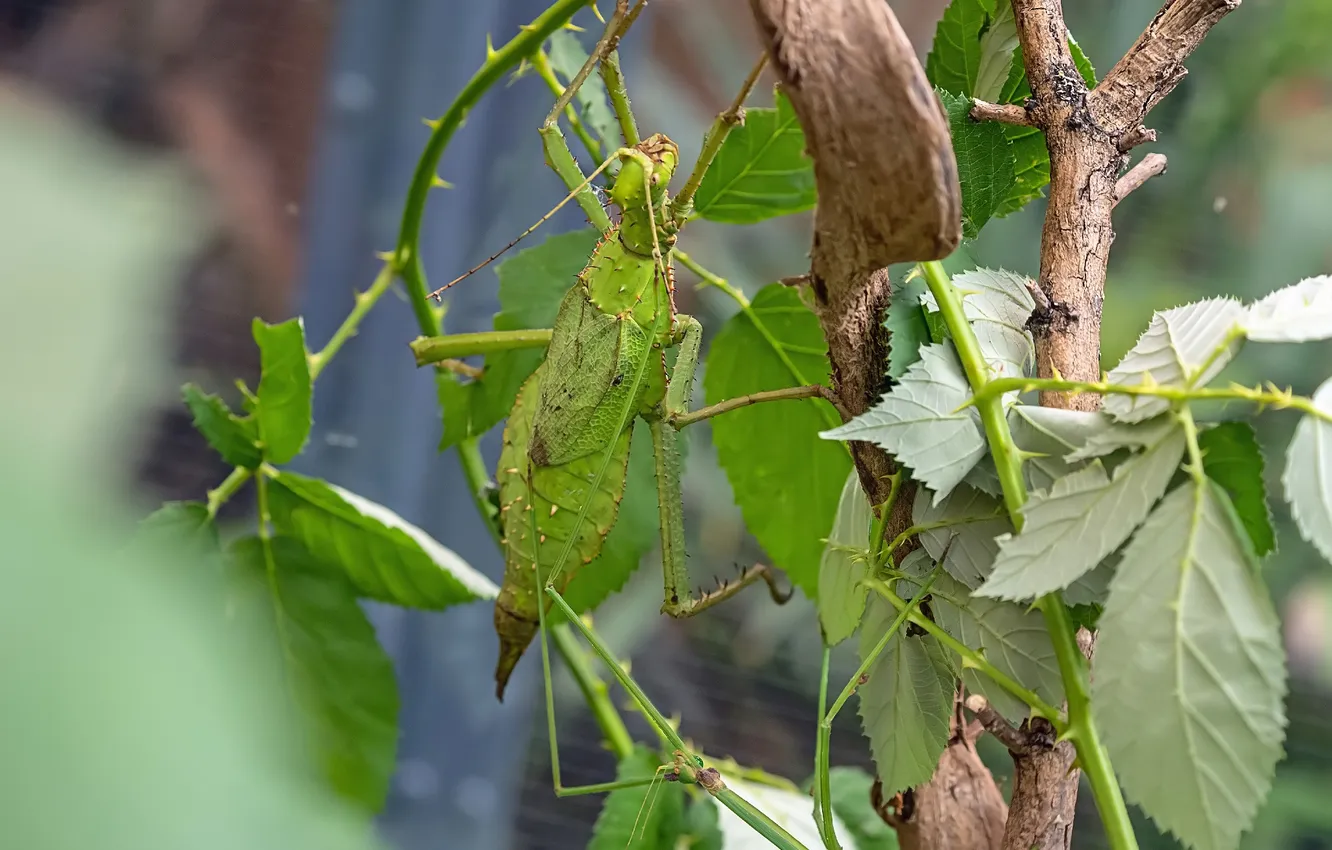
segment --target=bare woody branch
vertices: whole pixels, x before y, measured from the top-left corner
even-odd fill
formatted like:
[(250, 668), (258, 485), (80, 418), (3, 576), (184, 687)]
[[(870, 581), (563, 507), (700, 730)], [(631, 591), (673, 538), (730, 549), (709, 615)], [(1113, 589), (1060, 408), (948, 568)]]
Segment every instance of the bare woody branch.
[(970, 115), (976, 121), (994, 121), (1000, 123), (1023, 126), (1032, 126), (1033, 122), (1028, 115), (1025, 107), (1019, 104), (994, 104), (979, 100), (974, 100)]
[(1155, 153), (1150, 153), (1117, 180), (1115, 188), (1115, 200), (1116, 204), (1121, 201), (1129, 194), (1139, 188), (1150, 178), (1164, 173), (1167, 168), (1167, 159), (1163, 154)]

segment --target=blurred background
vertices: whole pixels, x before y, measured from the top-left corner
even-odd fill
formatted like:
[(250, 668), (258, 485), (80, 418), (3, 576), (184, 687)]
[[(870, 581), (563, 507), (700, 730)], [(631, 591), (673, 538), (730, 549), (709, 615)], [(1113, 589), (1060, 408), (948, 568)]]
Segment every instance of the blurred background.
[[(27, 399), (70, 427), (21, 432), (78, 471), (70, 457), (95, 464), (123, 506), (141, 514), (165, 499), (198, 499), (230, 471), (193, 430), (175, 389), (189, 379), (236, 402), (235, 378), (256, 382), (258, 363), (248, 323), (304, 314), (311, 345), (322, 345), (378, 269), (374, 252), (392, 247), (406, 185), (428, 131), (420, 119), (437, 116), (484, 58), (487, 34), (499, 44), (544, 8), (543, 0), (0, 0), (0, 106), (37, 102), (40, 108), (0, 112), (7, 164), (0, 228), (21, 256), (6, 276), (0, 320), (30, 332), (3, 342), (10, 380), (38, 388)], [(1310, 275), (1332, 273), (1332, 1), (1246, 0), (1189, 61), (1190, 77), (1150, 116), (1170, 168), (1119, 206), (1106, 302), (1103, 362), (1109, 367), (1138, 337), (1152, 311), (1215, 293), (1251, 298)], [(381, 825), (387, 842), (402, 848), (582, 848), (600, 800), (553, 798), (541, 711), (539, 663), (528, 657), (501, 707), (491, 696), (495, 648), (488, 605), (435, 615), (375, 607), (372, 618), (396, 665), (404, 702), (398, 772)], [(684, 734), (704, 750), (804, 782), (812, 766), (820, 645), (812, 608), (803, 598), (777, 609), (761, 593), (745, 594), (691, 622), (658, 617), (661, 581), (652, 555), (633, 581), (597, 614), (598, 626), (663, 710), (684, 716)], [(388, 505), (498, 579), (502, 562), (476, 516), (453, 454), (438, 455), (439, 421), (431, 375), (413, 369), (406, 344), (417, 332), (405, 299), (389, 296), (318, 382), (312, 443), (296, 466)], [(546, 87), (532, 74), (493, 89), (450, 144), (439, 173), (454, 186), (432, 196), (422, 247), (431, 273), (450, 277), (497, 250), (563, 196), (561, 184), (544, 168), (536, 128), (550, 105)], [(1280, 548), (1265, 570), (1283, 615), (1292, 671), (1288, 756), (1247, 847), (1304, 850), (1332, 846), (1332, 570), (1303, 542), (1277, 504)], [(726, 105), (760, 51), (744, 0), (654, 0), (620, 50), (641, 127), (670, 134), (691, 161), (711, 118)], [(691, 429), (685, 494), (693, 575), (699, 583), (759, 559), (702, 428)], [(747, 229), (697, 222), (684, 237), (691, 255), (748, 291), (805, 269), (810, 219), (797, 215)], [(80, 375), (123, 420), (115, 444), (93, 452), (60, 394), (17, 366), (17, 355), (69, 333), (77, 316), (95, 334), (68, 354), (59, 382)], [(1158, 0), (1064, 0), (1070, 28), (1102, 74), (1157, 11)], [(614, 767), (569, 680), (557, 680), (565, 784), (605, 780)], [(1332, 370), (1332, 348), (1251, 346), (1227, 372), (1240, 382), (1270, 376), (1306, 394)], [(991, 223), (967, 252), (976, 263), (1035, 273), (1043, 206)], [(134, 224), (150, 264), (120, 269), (129, 289), (115, 289), (103, 266), (24, 267), (21, 257), (94, 254), (93, 238), (112, 239), (113, 223)], [(449, 330), (485, 330), (497, 306), (490, 269), (450, 291)], [(79, 177), (88, 151), (46, 143), (25, 128), (68, 113), (72, 135), (115, 150), (102, 178)], [(893, 0), (892, 5), (923, 60), (945, 0)], [(714, 291), (696, 292), (682, 271), (679, 304), (715, 332), (734, 308)], [(834, 728), (833, 763), (872, 767), (853, 711)], [(1295, 418), (1277, 414), (1258, 420), (1274, 488)], [(96, 341), (143, 347), (131, 378), (103, 368)], [(1101, 847), (1090, 795), (1082, 794), (1075, 847)], [(65, 197), (20, 179), (43, 168), (64, 177)], [(1007, 755), (987, 741), (983, 753), (998, 775), (1009, 771)], [(855, 669), (850, 646), (835, 655), (834, 683)], [(90, 208), (86, 229), (76, 229), (64, 209)], [(117, 207), (152, 185), (152, 206)], [(548, 232), (580, 226), (577, 213), (556, 217)], [(1172, 847), (1143, 822), (1144, 847)], [(243, 520), (253, 506), (240, 498), (226, 512)], [(770, 104), (771, 78), (750, 102)], [(493, 463), (499, 436), (482, 443)], [(586, 10), (575, 21), (597, 29)]]

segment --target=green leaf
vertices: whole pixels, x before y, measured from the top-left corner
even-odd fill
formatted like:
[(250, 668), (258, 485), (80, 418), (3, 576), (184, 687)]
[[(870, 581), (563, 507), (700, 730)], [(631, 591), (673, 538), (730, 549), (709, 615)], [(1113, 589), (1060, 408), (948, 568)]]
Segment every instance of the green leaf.
[[(619, 133), (618, 122), (610, 105), (604, 81), (598, 73), (594, 72), (588, 75), (574, 96), (582, 122), (591, 129), (592, 135), (605, 143), (605, 152), (609, 153), (618, 147)], [(583, 66), (588, 56), (574, 31), (560, 30), (551, 35), (550, 41), (549, 59), (552, 70), (566, 86)]]
[(938, 94), (948, 114), (962, 195), (962, 221), (964, 238), (975, 238), (1009, 194), (1015, 182), (1014, 158), (1002, 126), (995, 122), (977, 122), (968, 115), (973, 104), (970, 97), (940, 90)]
[(302, 318), (298, 317), (275, 325), (268, 324), (256, 318), (252, 326), (253, 335), (261, 353), (261, 375), (254, 414), (266, 461), (275, 464), (287, 463), (298, 455), (307, 441), (312, 421), (312, 386), (305, 344)]
[(917, 488), (912, 523), (923, 527), (945, 522), (949, 525), (921, 531), (919, 538), (925, 551), (936, 562), (947, 553), (943, 563), (945, 571), (969, 588), (978, 587), (990, 573), (999, 548), (996, 538), (1012, 531), (1012, 526), (1000, 501), (995, 497), (966, 485), (960, 485), (942, 500), (935, 503), (929, 490), (924, 487)]
[(974, 88), (965, 92), (971, 94), (977, 99), (992, 102), (997, 101), (1007, 80), (1012, 63), (1012, 56), (1019, 43), (1015, 19), (1011, 2), (1002, 0), (979, 42), (980, 55)]
[(932, 48), (926, 59), (926, 73), (929, 80), (936, 88), (965, 95), (971, 94), (975, 89), (981, 62), (981, 50), (980, 35), (988, 19), (987, 8), (978, 0), (952, 0), (936, 28)]
[[(1041, 614), (1030, 606), (972, 596), (966, 587), (946, 575), (939, 575), (931, 591), (931, 609), (939, 626), (966, 646), (981, 652), (994, 667), (1035, 692), (1052, 705), (1060, 705), (1064, 699), (1062, 682), (1053, 648)], [(1016, 724), (1029, 715), (1029, 707), (973, 668), (963, 671), (963, 680), (969, 691), (982, 694), (1005, 717)]]
[[(817, 597), (819, 564), (851, 462), (843, 447), (819, 440), (820, 430), (836, 424), (837, 416), (824, 401), (800, 400), (737, 409), (711, 421), (713, 441), (747, 525), (774, 563), (812, 600)], [(820, 325), (793, 288), (773, 283), (756, 294), (749, 311), (733, 315), (712, 342), (703, 379), (707, 405), (759, 391), (827, 382), (830, 369)]]
[(895, 830), (888, 826), (874, 809), (871, 801), (872, 777), (862, 769), (855, 767), (833, 767), (829, 772), (832, 809), (851, 835), (853, 850), (895, 850), (899, 846)]
[[(494, 330), (540, 329), (553, 327), (560, 302), (588, 263), (601, 234), (593, 228), (551, 236), (537, 246), (519, 252), (498, 266), (500, 312), (493, 319)], [(451, 373), (440, 373), (439, 395), (444, 412), (444, 427), (440, 447), (441, 452), (467, 438), (484, 434), (506, 417), (516, 398), (519, 388), (545, 357), (542, 349), (508, 351), (487, 355), (481, 379), (464, 382)]]
[(873, 512), (861, 487), (857, 471), (853, 468), (849, 473), (841, 494), (832, 529), (825, 546), (819, 569), (817, 607), (824, 643), (828, 646), (834, 646), (853, 634), (859, 626), (865, 607), (868, 590), (861, 582), (866, 578), (869, 567), (868, 537), (873, 518)]
[(182, 386), (182, 395), (185, 403), (192, 413), (195, 427), (206, 439), (211, 447), (230, 465), (256, 469), (262, 461), (262, 453), (258, 443), (255, 423), (234, 415), (225, 402), (220, 397), (206, 393), (191, 382)]
[(986, 443), (975, 414), (971, 409), (959, 410), (971, 397), (970, 386), (951, 344), (927, 346), (921, 350), (921, 360), (912, 366), (899, 383), (872, 408), (844, 425), (818, 434), (825, 440), (862, 440), (872, 442), (887, 450), (914, 471), (913, 478), (934, 490), (936, 502), (946, 496), (986, 452)]
[(167, 503), (139, 522), (135, 535), (135, 543), (147, 542), (163, 546), (175, 546), (177, 551), (205, 554), (219, 551), (220, 547), (217, 529), (208, 513), (207, 506), (200, 502), (184, 501), (172, 501)]
[[(1294, 436), (1288, 448), (1283, 484), (1292, 515), (1303, 538), (1313, 544), (1327, 561), (1332, 562), (1332, 422), (1306, 414), (1297, 425)], [(1313, 395), (1314, 405), (1327, 416), (1332, 416), (1332, 379), (1323, 383)]]
[[(1211, 298), (1157, 313), (1138, 341), (1108, 376), (1109, 383), (1133, 386), (1150, 383), (1173, 387), (1204, 386), (1221, 371), (1238, 350), (1241, 340), (1238, 330), (1247, 312), (1239, 302), (1229, 298)], [(1164, 412), (1171, 406), (1168, 399), (1151, 396), (1131, 396), (1111, 394), (1105, 397), (1103, 407), (1106, 412), (1123, 422), (1138, 422)]]
[[(858, 687), (859, 713), (886, 797), (929, 780), (947, 743), (955, 677), (942, 646), (930, 635), (908, 636), (902, 627), (867, 671), (868, 681)], [(896, 609), (876, 594), (868, 602), (860, 638), (860, 656), (863, 662), (897, 616)]]
[[(953, 284), (962, 296), (963, 311), (976, 336), (981, 355), (989, 368), (990, 378), (1025, 377), (1035, 358), (1034, 340), (1025, 325), (1036, 307), (1026, 277), (1003, 270), (976, 269), (953, 276)], [(938, 312), (938, 304), (932, 293), (926, 292), (921, 302), (927, 311)]]
[(1099, 460), (1055, 482), (1049, 492), (1036, 492), (1021, 510), (1024, 520), (1021, 533), (999, 539), (1000, 552), (988, 581), (976, 591), (978, 595), (1013, 600), (1031, 599), (1063, 588), (1093, 569), (1120, 546), (1142, 522), (1166, 490), (1184, 454), (1186, 442), (1182, 428), (1177, 427), (1151, 447), (1118, 465), (1110, 477)]
[(1306, 279), (1273, 292), (1250, 307), (1247, 316), (1243, 319), (1244, 331), (1249, 340), (1264, 342), (1300, 342), (1332, 338), (1332, 276), (1324, 275)]
[(774, 109), (754, 108), (746, 110), (744, 123), (730, 132), (699, 187), (695, 203), (696, 214), (709, 220), (735, 224), (752, 224), (769, 218), (813, 209), (817, 200), (812, 160), (805, 154), (805, 138), (794, 109), (785, 94), (777, 93)]
[(1234, 849), (1265, 797), (1282, 750), (1286, 673), (1279, 624), (1242, 532), (1233, 521), (1224, 491), (1205, 480), (1178, 487), (1163, 500), (1125, 551), (1101, 619), (1092, 689), (1094, 715), (1127, 797), (1186, 844), (1199, 850)]
[(666, 782), (661, 777), (659, 756), (645, 746), (637, 745), (631, 754), (618, 763), (616, 775), (617, 782), (657, 776), (655, 783), (614, 790), (606, 796), (587, 850), (623, 850), (630, 847), (646, 850), (674, 850), (674, 841), (665, 842), (660, 834), (664, 815), (673, 803), (682, 806), (684, 790), (678, 782)]
[(920, 349), (931, 342), (931, 334), (920, 299), (927, 289), (923, 276), (918, 276), (895, 288), (883, 322), (890, 335), (887, 376), (898, 381), (913, 364), (920, 360)]
[(273, 478), (270, 487), (270, 507), (273, 523), (280, 533), (297, 540), (319, 561), (342, 569), (361, 596), (408, 607), (438, 610), (457, 604), (496, 597), (499, 588), (460, 557), (387, 508), (323, 481), (284, 471)]
[(321, 563), (296, 540), (280, 537), (268, 541), (244, 538), (231, 545), (232, 592), (228, 608), (238, 625), (249, 625), (255, 638), (266, 633), (265, 656), (273, 662), (272, 676), (284, 686), (305, 729), (304, 749), (337, 794), (373, 813), (382, 808), (393, 772), (398, 734), (399, 697), (393, 670), (358, 602), (354, 588), (342, 573)]
[(1264, 459), (1253, 428), (1248, 422), (1234, 421), (1222, 423), (1202, 431), (1199, 435), (1199, 444), (1203, 454), (1203, 464), (1206, 475), (1225, 489), (1255, 550), (1256, 556), (1262, 557), (1275, 549), (1276, 543), (1264, 481)]
[(700, 794), (692, 800), (686, 812), (686, 834), (690, 838), (686, 846), (689, 850), (724, 850), (724, 839), (720, 828), (719, 805), (710, 795)]

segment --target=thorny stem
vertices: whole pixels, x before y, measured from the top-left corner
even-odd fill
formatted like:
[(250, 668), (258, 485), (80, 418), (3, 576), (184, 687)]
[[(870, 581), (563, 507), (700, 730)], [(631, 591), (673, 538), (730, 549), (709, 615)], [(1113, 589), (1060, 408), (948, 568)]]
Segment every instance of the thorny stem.
[(209, 490), (207, 494), (207, 511), (210, 519), (215, 519), (219, 510), (249, 479), (252, 473), (250, 469), (243, 467), (235, 467), (225, 480), (215, 488)]
[[(1089, 664), (1077, 645), (1075, 630), (1059, 594), (1048, 594), (1037, 601), (1054, 647), (1068, 704), (1068, 723), (1064, 725), (1054, 717), (1045, 717), (1076, 748), (1079, 763), (1088, 779), (1112, 847), (1116, 850), (1136, 850), (1136, 839), (1116, 777), (1090, 713)], [(1018, 533), (1022, 527), (1021, 508), (1028, 496), (1021, 474), (1022, 455), (1014, 442), (1002, 410), (1002, 394), (1015, 388), (1012, 379), (990, 380), (973, 330), (963, 314), (961, 299), (939, 263), (925, 263), (926, 279), (938, 302), (975, 395), (974, 401), (981, 416), (1003, 489), (1009, 517)]]
[[(603, 147), (590, 133), (571, 103), (567, 103), (564, 111), (565, 117), (574, 133), (585, 147), (594, 162), (601, 162), (604, 158)], [(564, 95), (565, 88), (559, 81), (550, 65), (549, 58), (544, 49), (540, 49), (530, 58), (537, 73), (558, 100)]]
[(815, 385), (785, 388), (767, 391), (763, 391), (729, 399), (670, 419), (670, 424), (678, 430), (695, 423), (733, 410), (758, 403), (782, 400), (816, 398), (822, 398), (837, 407), (840, 403), (835, 394), (830, 388), (820, 384)]
[(355, 304), (352, 310), (337, 329), (321, 351), (308, 355), (308, 361), (311, 381), (315, 380), (346, 341), (356, 334), (359, 325), (364, 317), (389, 288), (394, 280), (394, 271), (392, 263), (385, 263), (369, 289), (354, 296)]
[[(441, 332), (439, 319), (427, 296), (429, 289), (419, 249), (420, 236), (426, 203), (436, 178), (436, 171), (441, 157), (451, 138), (471, 108), (489, 88), (522, 59), (534, 53), (550, 35), (565, 25), (575, 12), (587, 4), (587, 0), (556, 0), (551, 6), (505, 45), (492, 53), (463, 88), (443, 116), (431, 124), (432, 132), (419, 160), (407, 193), (399, 235), (392, 262), (395, 271), (404, 280), (418, 324), (425, 336), (438, 336)], [(572, 93), (571, 88), (555, 113), (562, 111)]]
[(677, 224), (682, 224), (690, 217), (693, 207), (693, 198), (713, 160), (732, 129), (743, 123), (744, 115), (743, 106), (767, 63), (768, 55), (766, 49), (752, 68), (729, 108), (718, 115), (705, 135), (702, 150), (684, 186), (674, 199), (673, 216)]
[(1075, 394), (1089, 393), (1160, 397), (1179, 402), (1214, 400), (1238, 400), (1276, 409), (1294, 409), (1326, 422), (1332, 423), (1332, 412), (1319, 408), (1312, 399), (1294, 394), (1270, 384), (1266, 390), (1259, 387), (1249, 388), (1236, 384), (1226, 388), (1191, 388), (1160, 385), (1122, 385), (1105, 382), (1084, 382), (1059, 379), (1019, 378), (1005, 378), (992, 381), (983, 389), (975, 393), (975, 398), (998, 397), (1015, 390), (1023, 392), (1034, 390), (1064, 392)]
[[(1065, 733), (1068, 726), (1060, 711), (1046, 702), (1037, 694), (1021, 685), (988, 662), (982, 655), (954, 638), (927, 617), (914, 612), (908, 615), (910, 622), (926, 631), (963, 659), (964, 666), (976, 669), (1029, 706), (1035, 714), (1048, 720), (1059, 733)], [(891, 590), (881, 580), (871, 579), (865, 583), (900, 611), (907, 610), (910, 604)]]

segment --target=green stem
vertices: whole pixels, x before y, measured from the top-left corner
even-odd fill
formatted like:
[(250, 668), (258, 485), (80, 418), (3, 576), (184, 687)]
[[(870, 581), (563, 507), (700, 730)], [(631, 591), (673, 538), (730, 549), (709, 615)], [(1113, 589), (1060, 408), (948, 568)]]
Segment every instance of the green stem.
[(410, 343), (417, 367), (452, 359), (518, 349), (544, 348), (549, 345), (552, 335), (552, 329), (532, 329), (530, 330), (477, 332), (424, 337), (418, 337)]
[(354, 295), (355, 305), (351, 311), (321, 351), (308, 355), (308, 361), (311, 380), (315, 380), (346, 341), (356, 334), (359, 325), (365, 316), (391, 285), (394, 279), (394, 269), (392, 263), (386, 263), (381, 270), (368, 290)]
[[(1068, 705), (1068, 722), (1063, 730), (1055, 718), (1046, 716), (1077, 751), (1078, 760), (1089, 783), (1113, 850), (1137, 850), (1136, 838), (1108, 755), (1101, 743), (1090, 710), (1088, 661), (1077, 646), (1076, 635), (1061, 596), (1051, 593), (1037, 600), (1054, 648)], [(1025, 387), (1031, 379), (990, 379), (976, 336), (962, 309), (962, 301), (939, 262), (923, 263), (926, 279), (939, 304), (974, 393), (974, 401), (982, 419), (1004, 493), (1005, 505), (1016, 531), (1022, 531), (1021, 508), (1028, 496), (1021, 474), (1022, 455), (1014, 443), (1001, 407), (1004, 393)], [(1064, 390), (1071, 388), (1046, 386), (1036, 388)], [(1079, 383), (1034, 381), (1038, 383)], [(1011, 691), (1001, 680), (995, 680)]]
[[(1029, 706), (1036, 715), (1046, 718), (1061, 735), (1068, 727), (1060, 711), (1046, 702), (1037, 694), (1021, 685), (988, 662), (982, 655), (954, 638), (927, 617), (914, 611), (908, 614), (909, 621), (926, 631), (963, 659), (964, 666), (976, 669)], [(878, 579), (870, 579), (866, 584), (900, 611), (907, 611), (911, 604), (902, 599)]]
[(602, 731), (604, 737), (619, 761), (631, 756), (635, 743), (610, 698), (608, 686), (593, 670), (590, 662), (565, 623), (551, 628), (551, 633), (555, 646), (568, 667)]
[(1269, 389), (1249, 388), (1234, 384), (1227, 388), (1192, 388), (1162, 385), (1123, 385), (1106, 382), (1085, 382), (1060, 379), (1022, 378), (1004, 378), (991, 381), (982, 389), (975, 392), (974, 398), (978, 402), (984, 398), (999, 397), (1009, 392), (1052, 391), (1076, 394), (1087, 393), (1158, 397), (1178, 402), (1217, 400), (1243, 401), (1277, 409), (1294, 409), (1332, 424), (1332, 411), (1320, 409), (1311, 398), (1297, 395), (1269, 384)]
[(762, 72), (769, 58), (766, 49), (750, 71), (730, 107), (718, 115), (705, 135), (702, 149), (687, 181), (675, 198), (672, 215), (678, 225), (683, 225), (693, 211), (693, 199), (707, 172), (729, 133), (743, 122), (744, 114), (743, 106)]
[(439, 319), (428, 298), (429, 288), (419, 249), (420, 234), (427, 200), (436, 178), (436, 170), (445, 148), (469, 111), (486, 91), (522, 59), (531, 55), (581, 8), (587, 4), (587, 0), (556, 0), (551, 6), (505, 45), (492, 53), (464, 87), (442, 117), (432, 124), (432, 131), (418, 163), (409, 188), (392, 263), (394, 270), (404, 280), (419, 327), (425, 336), (438, 336), (441, 329)]
[(244, 467), (236, 467), (221, 484), (207, 492), (207, 511), (210, 519), (215, 519), (220, 508), (248, 481), (252, 474), (251, 470)]
[(953, 341), (969, 381), (976, 394), (975, 403), (981, 418), (1004, 495), (1005, 503), (1017, 531), (1021, 530), (1022, 519), (1020, 510), (1026, 499), (1026, 491), (1021, 472), (1022, 455), (1012, 438), (1003, 412), (1002, 395), (981, 396), (981, 390), (990, 382), (988, 370), (977, 340), (965, 315), (961, 297), (951, 283), (941, 263), (936, 261), (922, 264), (925, 278), (953, 335)]
[(723, 787), (715, 791), (707, 789), (715, 798), (771, 843), (782, 850), (809, 850), (805, 846), (763, 812), (728, 788)]
[[(830, 734), (830, 722), (825, 735), (825, 723), (821, 722), (816, 731), (816, 777), (814, 802), (816, 822), (821, 837), (827, 850), (841, 850), (836, 838), (830, 803), (831, 798), (829, 762)], [(818, 701), (818, 717), (822, 719), (826, 717), (831, 647), (825, 645), (822, 654), (820, 683)]]

